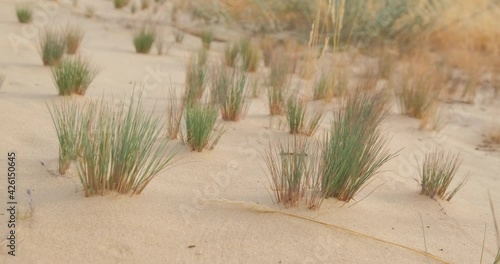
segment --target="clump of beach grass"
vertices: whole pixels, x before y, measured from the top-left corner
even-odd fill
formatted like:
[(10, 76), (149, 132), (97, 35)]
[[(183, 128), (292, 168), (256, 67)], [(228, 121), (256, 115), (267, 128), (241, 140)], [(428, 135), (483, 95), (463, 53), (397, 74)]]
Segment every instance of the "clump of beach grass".
[(186, 71), (184, 101), (186, 105), (191, 105), (195, 104), (200, 101), (206, 88), (207, 70), (203, 56), (200, 56), (200, 53), (195, 53), (190, 56), (188, 63)]
[(318, 128), (323, 116), (323, 109), (320, 107), (315, 108), (314, 111), (309, 111), (307, 105), (303, 100), (296, 98), (288, 98), (287, 109), (287, 118), (289, 129), (289, 134), (303, 134), (309, 136), (313, 135)]
[(396, 90), (398, 101), (402, 114), (419, 119), (421, 119), (425, 115), (427, 111), (431, 110), (433, 106), (436, 102), (443, 85), (442, 77), (439, 71), (433, 71), (432, 69), (426, 70), (421, 70), (410, 68), (402, 77), (401, 85)]
[(326, 102), (330, 102), (333, 97), (334, 97), (335, 91), (335, 83), (336, 81), (334, 76), (333, 73), (329, 74), (325, 72), (324, 71), (316, 81), (314, 85), (313, 94), (313, 100), (323, 100)]
[(114, 0), (114, 5), (116, 9), (120, 9), (128, 5), (129, 4), (129, 0)]
[(171, 139), (177, 139), (180, 129), (181, 122), (184, 111), (184, 103), (178, 100), (176, 90), (175, 92), (175, 87), (171, 85), (169, 95), (169, 104), (167, 108), (167, 116), (168, 120), (167, 127), (167, 136)]
[(57, 64), (62, 58), (64, 54), (66, 47), (66, 34), (62, 31), (51, 29), (47, 29), (40, 37), (39, 46), (43, 64), (47, 66), (52, 66)]
[(276, 53), (273, 57), (274, 57), (270, 65), (270, 70), (267, 91), (269, 110), (271, 115), (279, 115), (283, 114), (286, 106), (285, 101), (287, 90), (290, 84), (291, 79), (290, 70), (290, 65), (288, 61), (283, 54)]
[(148, 54), (150, 51), (152, 46), (155, 41), (157, 36), (157, 32), (156, 31), (153, 27), (143, 26), (141, 29), (136, 32), (134, 36), (133, 41), (134, 46), (137, 53)]
[(66, 100), (59, 103), (51, 102), (50, 104), (46, 104), (55, 127), (59, 143), (59, 149), (58, 172), (64, 175), (69, 168), (72, 161), (76, 161), (78, 157), (82, 154), (82, 137), (84, 133), (90, 133), (90, 124), (95, 114), (96, 104), (89, 102), (79, 103), (75, 100)]
[(324, 194), (321, 186), (320, 169), (321, 168), (319, 147), (310, 143), (306, 138), (294, 137), (285, 141), (281, 141), (274, 144), (270, 143), (268, 148), (262, 155), (264, 159), (270, 175), (270, 180), (271, 190), (277, 204), (283, 204), (286, 208), (298, 206), (302, 203), (306, 204), (309, 209), (319, 209), (324, 198)]
[(69, 26), (65, 29), (66, 49), (66, 53), (69, 54), (75, 54), (80, 46), (81, 43), (85, 34), (81, 27), (75, 26)]
[(210, 47), (214, 37), (213, 32), (209, 29), (204, 29), (200, 34), (200, 38), (202, 42), (202, 47), (205, 49), (210, 49)]
[(226, 66), (230, 67), (234, 67), (236, 64), (237, 59), (239, 52), (239, 48), (237, 44), (232, 43), (227, 45), (224, 51), (224, 61)]
[(96, 76), (100, 71), (100, 68), (93, 64), (90, 59), (79, 56), (76, 57), (63, 59), (59, 64), (51, 68), (52, 78), (57, 89), (59, 95), (72, 95), (70, 94), (84, 95), (89, 86)]
[(254, 72), (257, 70), (260, 60), (260, 54), (257, 46), (251, 42), (251, 40), (247, 38), (244, 38), (240, 40), (239, 45), (239, 52), (241, 56), (242, 68), (247, 71), (250, 72)]
[(462, 160), (459, 154), (454, 155), (446, 151), (436, 149), (426, 154), (420, 173), (420, 178), (421, 194), (426, 195), (432, 198), (438, 196), (443, 199), (450, 201), (454, 196), (466, 183), (469, 177), (469, 173), (468, 172), (458, 184), (451, 192), (447, 191), (456, 174), (462, 163)]
[(176, 155), (178, 148), (169, 146), (169, 139), (163, 136), (164, 130), (164, 124), (161, 117), (145, 111), (142, 106), (142, 98), (133, 96), (130, 100), (128, 108), (124, 106), (113, 106), (101, 101), (98, 105), (95, 116), (90, 129), (91, 133), (83, 133), (82, 140), (82, 157), (77, 159), (78, 167), (78, 174), (82, 183), (85, 196), (103, 195), (110, 190), (121, 194), (140, 194), (153, 178), (165, 169)]
[(16, 6), (16, 14), (17, 18), (20, 23), (31, 23), (33, 19), (33, 10), (31, 7), (24, 5), (20, 6)]
[(359, 91), (347, 97), (342, 106), (334, 115), (330, 133), (325, 136), (323, 141), (322, 160), (323, 164), (322, 171), (322, 184), (326, 197), (334, 197), (342, 201), (348, 202), (360, 191), (365, 183), (378, 173), (382, 165), (396, 156), (387, 150), (389, 138), (382, 133), (380, 124), (387, 114), (388, 109), (386, 96), (380, 93), (376, 94), (369, 94)]
[(220, 106), (222, 119), (226, 121), (238, 121), (246, 114), (249, 104), (249, 90), (247, 87), (247, 80), (248, 78), (247, 73), (239, 69), (226, 70), (222, 63), (212, 74), (212, 88), (211, 93), (213, 101)]
[(218, 109), (216, 106), (209, 104), (198, 104), (194, 105), (186, 105), (185, 116), (186, 130), (186, 134), (183, 140), (188, 143), (192, 150), (200, 152), (204, 149), (210, 150), (214, 148), (225, 131), (225, 128), (216, 127), (216, 123), (218, 115)]

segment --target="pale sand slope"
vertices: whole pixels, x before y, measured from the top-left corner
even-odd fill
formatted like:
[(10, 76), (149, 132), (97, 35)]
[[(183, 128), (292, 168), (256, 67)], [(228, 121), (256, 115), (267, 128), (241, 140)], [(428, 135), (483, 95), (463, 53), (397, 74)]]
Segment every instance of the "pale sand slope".
[[(279, 214), (256, 212), (236, 205), (202, 202), (207, 199), (223, 199), (256, 203), (277, 209), (267, 191), (268, 181), (260, 153), (267, 145), (270, 138), (285, 138), (286, 131), (270, 130), (264, 99), (253, 100), (247, 119), (232, 124), (214, 151), (200, 153), (190, 152), (184, 147), (175, 166), (154, 179), (142, 194), (134, 197), (114, 195), (85, 198), (75, 170), (71, 170), (66, 177), (55, 176), (46, 171), (57, 169), (58, 143), (45, 102), (52, 99), (59, 100), (47, 67), (43, 67), (37, 51), (22, 46), (16, 51), (7, 39), (8, 34), (23, 35), (24, 26), (16, 22), (13, 0), (0, 3), (0, 72), (7, 73), (7, 81), (0, 93), (0, 151), (2, 183), (0, 189), (2, 209), (6, 200), (6, 152), (14, 150), (18, 157), (17, 197), (23, 214), (28, 208), (26, 189), (33, 189), (34, 214), (18, 226), (18, 249), (16, 258), (7, 256), (4, 244), (0, 254), (0, 263), (427, 263), (426, 258), (404, 249), (350, 234), (315, 223)], [(475, 150), (481, 139), (483, 128), (499, 115), (499, 104), (475, 106), (449, 106), (458, 117), (439, 135), (417, 130), (418, 121), (392, 113), (384, 123), (387, 133), (393, 136), (389, 148), (394, 151), (404, 147), (397, 158), (385, 165), (381, 174), (356, 197), (360, 200), (381, 184), (368, 198), (349, 208), (354, 202), (344, 205), (333, 200), (326, 200), (320, 210), (312, 212), (301, 209), (283, 210), (340, 226), (419, 250), (424, 250), (423, 223), (428, 251), (454, 263), (479, 263), (485, 224), (487, 224), (484, 263), (491, 263), (496, 250), (492, 218), (488, 203), (487, 188), (500, 211), (500, 154)], [(187, 36), (183, 44), (175, 44), (167, 56), (135, 55), (131, 41), (131, 31), (112, 21), (91, 20), (71, 13), (71, 8), (67, 5), (58, 10), (51, 23), (64, 25), (68, 20), (79, 24), (87, 31), (81, 52), (90, 56), (104, 69), (91, 86), (86, 97), (119, 96), (132, 93), (133, 82), (147, 82), (148, 68), (161, 70), (164, 84), (171, 78), (181, 89), (184, 78), (184, 66), (189, 53), (200, 46), (198, 38)], [(465, 162), (460, 174), (470, 170), (474, 174), (464, 189), (450, 202), (438, 202), (418, 194), (414, 164), (414, 154), (419, 155), (436, 145), (462, 153)], [(147, 91), (145, 100), (149, 106), (159, 99), (157, 111), (164, 111), (167, 84)], [(119, 18), (120, 12), (114, 11), (110, 1), (95, 1), (97, 13)], [(0, 231), (5, 238), (6, 218), (1, 215)], [(330, 112), (323, 122), (322, 129), (328, 128), (331, 116)], [(214, 44), (214, 50), (221, 51), (224, 45)]]

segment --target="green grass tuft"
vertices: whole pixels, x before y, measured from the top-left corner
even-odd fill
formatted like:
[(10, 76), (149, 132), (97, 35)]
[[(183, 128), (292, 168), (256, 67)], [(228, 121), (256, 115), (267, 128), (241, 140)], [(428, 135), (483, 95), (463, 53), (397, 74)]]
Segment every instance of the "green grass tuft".
[(206, 68), (204, 64), (204, 59), (202, 55), (201, 57), (199, 52), (195, 54), (192, 54), (188, 62), (186, 72), (184, 101), (186, 105), (191, 105), (195, 104), (200, 101), (206, 88), (205, 81), (207, 77), (207, 72)]
[(62, 58), (64, 54), (66, 46), (66, 36), (64, 32), (56, 30), (47, 29), (44, 34), (40, 36), (40, 41), (39, 45), (42, 59), (44, 65), (51, 66), (56, 65)]
[(214, 37), (213, 34), (214, 33), (210, 30), (206, 29), (202, 31), (200, 35), (200, 40), (201, 38), (203, 48), (209, 50)]
[(102, 101), (98, 103), (96, 113), (91, 124), (90, 133), (82, 133), (82, 156), (78, 160), (78, 173), (86, 196), (103, 195), (110, 190), (123, 194), (140, 194), (153, 178), (164, 170), (170, 163), (178, 151), (177, 147), (169, 148), (169, 139), (163, 136), (164, 126), (161, 116), (156, 116), (151, 112), (144, 112), (142, 105), (142, 99), (132, 97), (128, 108), (109, 105)]
[(228, 44), (225, 49), (224, 54), (224, 59), (225, 65), (229, 67), (233, 67), (236, 66), (236, 61), (239, 53), (239, 49), (238, 45), (234, 44)]
[(120, 9), (128, 5), (129, 4), (129, 0), (114, 0), (114, 5), (116, 9)]
[(81, 28), (82, 27), (74, 26), (69, 26), (65, 29), (66, 47), (66, 53), (69, 54), (75, 54), (80, 46), (81, 42), (83, 39), (85, 33), (84, 32)]
[(155, 30), (151, 27), (147, 27), (145, 26), (140, 29), (140, 30), (136, 32), (134, 36), (133, 41), (134, 46), (137, 53), (148, 54), (150, 51), (152, 46), (155, 41), (157, 34)]
[(208, 149), (210, 150), (214, 148), (225, 131), (225, 128), (216, 131), (215, 125), (218, 115), (218, 110), (215, 106), (207, 104), (197, 104), (195, 105), (187, 105), (185, 114), (186, 130), (186, 136), (183, 140), (188, 143), (192, 150), (200, 152), (204, 149)]
[(250, 39), (245, 38), (239, 41), (239, 51), (241, 56), (242, 64), (242, 68), (249, 72), (254, 72), (257, 70), (260, 60), (260, 55), (258, 47), (252, 43)]
[(312, 136), (318, 128), (323, 116), (323, 107), (316, 107), (313, 111), (309, 111), (306, 103), (302, 100), (297, 99), (289, 98), (287, 105), (287, 119), (289, 126), (289, 134), (303, 134), (307, 136)]
[(301, 201), (307, 205), (309, 209), (319, 209), (324, 198), (324, 194), (321, 187), (321, 181), (318, 175), (320, 175), (320, 155), (318, 146), (309, 143), (306, 139), (293, 137), (293, 140), (289, 140), (285, 142), (279, 142), (276, 144), (270, 144), (269, 149), (264, 151), (263, 156), (269, 172), (271, 180), (271, 189), (277, 203), (282, 203), (286, 208), (300, 205)]
[(382, 135), (380, 128), (380, 124), (385, 117), (387, 112), (387, 100), (382, 94), (368, 95), (365, 93), (357, 92), (355, 95), (349, 96), (345, 100), (342, 108), (334, 115), (334, 119), (331, 126), (331, 132), (324, 139), (323, 153), (322, 155), (323, 167), (322, 171), (323, 177), (323, 188), (327, 197), (334, 197), (342, 201), (348, 202), (354, 197), (365, 183), (376, 174), (383, 164), (395, 157), (395, 154), (390, 154), (386, 149), (388, 142), (388, 138)]
[(287, 90), (290, 84), (291, 77), (290, 74), (290, 64), (283, 54), (279, 55), (275, 54), (275, 55), (270, 65), (269, 81), (269, 86), (267, 90), (268, 103), (271, 116), (272, 115), (279, 115), (283, 114), (286, 106), (285, 101)]
[(53, 102), (50, 104), (46, 104), (55, 127), (59, 143), (59, 155), (58, 170), (60, 174), (65, 174), (69, 168), (72, 161), (76, 161), (78, 157), (82, 155), (82, 147), (81, 142), (83, 133), (90, 133), (90, 123), (95, 114), (96, 105), (93, 103), (79, 103), (75, 100), (66, 100), (59, 104)]
[(33, 19), (33, 9), (27, 6), (17, 6), (16, 9), (16, 14), (17, 18), (20, 23), (31, 23)]
[(424, 161), (420, 175), (421, 194), (434, 198), (436, 195), (448, 201), (450, 201), (454, 196), (467, 182), (469, 175), (468, 173), (455, 188), (451, 192), (447, 192), (449, 185), (453, 180), (462, 162), (459, 154), (453, 155), (444, 151), (434, 150), (426, 155)]
[(76, 57), (63, 59), (59, 64), (51, 68), (52, 77), (57, 89), (59, 95), (69, 95), (73, 94), (84, 95), (90, 84), (101, 70), (91, 62), (90, 59), (78, 56)]
[(313, 100), (323, 100), (326, 102), (330, 102), (333, 97), (334, 97), (335, 85), (335, 79), (333, 74), (322, 73), (321, 75), (315, 83), (314, 85), (313, 96)]
[(238, 121), (245, 115), (249, 105), (249, 91), (247, 88), (247, 73), (241, 70), (237, 69), (226, 70), (224, 66), (222, 65), (212, 73), (213, 75), (212, 89), (211, 93), (213, 102), (220, 106), (222, 119), (226, 121)]

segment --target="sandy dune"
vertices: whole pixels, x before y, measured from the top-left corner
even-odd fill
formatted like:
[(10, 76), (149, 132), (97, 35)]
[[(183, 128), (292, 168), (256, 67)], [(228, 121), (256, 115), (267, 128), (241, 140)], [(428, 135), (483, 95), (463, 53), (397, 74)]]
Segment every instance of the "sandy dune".
[[(65, 177), (50, 173), (57, 170), (58, 141), (45, 103), (49, 100), (61, 100), (51, 79), (48, 67), (44, 67), (36, 50), (38, 31), (46, 25), (44, 21), (25, 26), (17, 22), (14, 9), (16, 1), (6, 0), (0, 3), (0, 70), (8, 77), (0, 92), (0, 169), (3, 181), (0, 186), (1, 208), (6, 207), (7, 193), (5, 182), (7, 151), (16, 151), (18, 164), (17, 197), (21, 216), (29, 211), (27, 189), (33, 189), (33, 214), (20, 222), (17, 228), (17, 253), (15, 257), (8, 256), (4, 240), (0, 250), (0, 263), (435, 263), (440, 263), (407, 249), (346, 232), (319, 222), (331, 224), (414, 249), (428, 252), (452, 263), (479, 263), (486, 223), (484, 263), (491, 263), (496, 253), (496, 243), (487, 189), (500, 211), (500, 154), (475, 149), (482, 142), (481, 132), (500, 115), (500, 101), (478, 105), (447, 105), (447, 109), (455, 118), (439, 133), (418, 130), (418, 121), (398, 114), (395, 108), (383, 125), (392, 138), (389, 146), (392, 152), (402, 149), (398, 157), (383, 166), (383, 172), (356, 197), (370, 196), (355, 205), (326, 200), (319, 211), (308, 211), (304, 209), (281, 209), (274, 204), (268, 190), (268, 180), (260, 152), (267, 146), (269, 140), (287, 137), (286, 131), (270, 129), (265, 98), (253, 100), (247, 117), (238, 123), (232, 123), (215, 150), (201, 153), (190, 152), (184, 147), (171, 168), (154, 179), (141, 195), (132, 197), (114, 194), (85, 198), (76, 172), (73, 168)], [(82, 15), (86, 2), (82, 2), (76, 10), (68, 3), (58, 6), (48, 24), (63, 25), (69, 22), (81, 25), (86, 33), (80, 52), (91, 57), (103, 69), (92, 84), (86, 97), (120, 98), (132, 93), (135, 84), (146, 84), (145, 103), (156, 111), (164, 111), (170, 80), (182, 90), (185, 65), (189, 53), (201, 47), (199, 39), (187, 34), (183, 44), (174, 44), (166, 56), (135, 54), (131, 41), (131, 31), (120, 18), (126, 11), (115, 11), (110, 1), (92, 1), (99, 18), (89, 19)], [(451, 202), (433, 200), (419, 194), (414, 154), (418, 157), (435, 146), (461, 152), (465, 163), (459, 173), (473, 172), (469, 182)], [(0, 215), (0, 243), (6, 236), (6, 215)], [(274, 212), (265, 212), (266, 207), (319, 221), (315, 222)], [(220, 56), (224, 43), (215, 43), (211, 52), (211, 59)], [(34, 46), (12, 44), (13, 37), (24, 40)], [(321, 130), (329, 127), (330, 112), (321, 124)], [(330, 111), (336, 107), (335, 102), (326, 108)], [(103, 15), (111, 19), (100, 19)]]

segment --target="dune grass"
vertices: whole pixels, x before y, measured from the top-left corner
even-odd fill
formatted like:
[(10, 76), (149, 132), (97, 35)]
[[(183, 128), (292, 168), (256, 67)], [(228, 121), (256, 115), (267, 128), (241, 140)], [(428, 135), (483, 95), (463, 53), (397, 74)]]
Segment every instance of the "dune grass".
[(226, 66), (229, 67), (233, 67), (236, 65), (237, 59), (239, 53), (239, 49), (238, 45), (234, 44), (235, 43), (231, 43), (227, 45), (224, 51), (224, 61)]
[(381, 131), (380, 124), (387, 114), (387, 98), (382, 94), (371, 95), (359, 91), (346, 98), (341, 109), (334, 114), (330, 133), (324, 137), (322, 155), (323, 166), (322, 171), (322, 186), (326, 197), (334, 197), (342, 201), (348, 202), (356, 195), (367, 181), (377, 174), (382, 165), (397, 155), (391, 153), (386, 149), (389, 139)]
[(402, 114), (419, 119), (425, 116), (427, 111), (431, 110), (436, 101), (439, 94), (444, 84), (443, 85), (442, 77), (439, 71), (431, 69), (424, 69), (426, 70), (411, 68), (402, 77), (402, 84), (396, 89), (396, 93), (400, 109)]
[(82, 137), (82, 157), (78, 159), (78, 173), (86, 196), (103, 195), (110, 190), (123, 194), (140, 194), (153, 178), (164, 170), (176, 155), (178, 148), (169, 146), (169, 139), (163, 136), (164, 126), (161, 116), (157, 116), (150, 112), (146, 112), (143, 108), (142, 98), (130, 97), (129, 108), (110, 105), (102, 101), (98, 105), (97, 113), (92, 124), (91, 133), (84, 133)]
[(174, 87), (171, 84), (169, 92), (169, 103), (167, 107), (167, 116), (168, 120), (167, 125), (167, 136), (171, 139), (177, 139), (180, 131), (180, 127), (182, 118), (184, 111), (184, 103), (179, 101)]
[(65, 28), (66, 49), (66, 53), (69, 54), (75, 54), (80, 46), (81, 43), (85, 34), (81, 27), (77, 26), (69, 26)]
[(72, 95), (70, 94), (84, 95), (89, 86), (100, 71), (100, 68), (93, 64), (90, 59), (79, 56), (76, 57), (63, 59), (59, 64), (51, 68), (52, 78), (57, 89), (59, 95)]
[(276, 202), (284, 205), (286, 208), (291, 207), (298, 206), (302, 203), (306, 204), (309, 209), (319, 209), (324, 197), (321, 185), (321, 181), (319, 177), (320, 165), (320, 155), (318, 150), (318, 146), (310, 143), (304, 138), (294, 137), (285, 141), (281, 141), (275, 144), (270, 143), (268, 148), (262, 155), (265, 161), (270, 177), (271, 190)]
[(31, 7), (23, 5), (24, 6), (16, 6), (16, 14), (17, 18), (20, 23), (31, 23), (33, 19), (33, 10)]
[(436, 149), (426, 154), (420, 173), (420, 178), (421, 194), (434, 198), (436, 195), (443, 199), (450, 201), (454, 196), (466, 183), (470, 174), (466, 174), (456, 187), (450, 192), (447, 191), (457, 172), (461, 165), (462, 161), (459, 154), (454, 155), (448, 152)]
[(303, 134), (307, 136), (312, 136), (318, 128), (323, 116), (323, 108), (318, 107), (313, 111), (309, 111), (306, 103), (302, 100), (295, 98), (289, 98), (287, 105), (287, 116), (286, 114), (290, 134)]
[(260, 60), (261, 59), (259, 50), (257, 46), (251, 42), (251, 40), (247, 38), (244, 38), (240, 40), (239, 45), (239, 51), (241, 56), (242, 64), (242, 68), (248, 72), (255, 72), (258, 68)]
[(497, 253), (495, 258), (493, 264), (500, 264), (500, 231), (499, 224), (498, 224), (495, 212), (495, 207), (494, 209), (493, 203), (490, 192), (488, 191), (489, 200), (490, 208), (492, 213), (495, 230), (496, 239), (497, 241)]
[(202, 55), (201, 57), (199, 53), (193, 53), (190, 57), (187, 65), (185, 83), (184, 101), (186, 105), (193, 105), (200, 101), (206, 88), (207, 73), (207, 69), (204, 64), (204, 60)]
[(120, 9), (128, 5), (129, 4), (129, 0), (114, 0), (114, 5), (116, 9)]
[(144, 26), (134, 34), (133, 42), (135, 49), (137, 53), (146, 54), (150, 52), (152, 46), (156, 39), (157, 35), (157, 33), (154, 28), (146, 26)]
[(52, 66), (57, 64), (62, 58), (64, 54), (66, 47), (66, 34), (62, 31), (51, 29), (47, 29), (40, 37), (39, 47), (42, 59), (44, 65), (48, 66)]
[(201, 32), (200, 37), (202, 44), (202, 46), (203, 48), (209, 50), (214, 37), (213, 34), (213, 32), (209, 29), (205, 29)]
[(284, 54), (275, 54), (273, 59), (270, 65), (270, 70), (268, 82), (267, 93), (269, 110), (271, 115), (280, 115), (284, 113), (286, 106), (285, 100), (286, 96), (290, 83), (291, 79), (290, 72), (290, 65), (289, 61), (285, 58)]
[(222, 119), (226, 121), (239, 121), (246, 114), (249, 104), (249, 90), (247, 86), (247, 73), (239, 69), (234, 69), (226, 70), (222, 64), (211, 73), (212, 77), (211, 95), (214, 102), (220, 106)]
[(313, 100), (323, 100), (326, 102), (330, 102), (333, 97), (334, 97), (335, 93), (335, 89), (336, 81), (333, 73), (327, 74), (329, 73), (323, 72), (314, 84), (313, 93)]
[(225, 128), (219, 128), (215, 126), (218, 115), (218, 108), (209, 104), (198, 104), (194, 105), (186, 105), (185, 115), (186, 131), (186, 135), (183, 141), (187, 142), (191, 149), (200, 152), (204, 149), (210, 150), (214, 148), (225, 131)]
[(53, 101), (50, 104), (46, 103), (55, 128), (59, 142), (59, 151), (58, 170), (60, 174), (65, 174), (69, 168), (72, 161), (76, 161), (78, 157), (82, 154), (82, 137), (84, 133), (90, 133), (90, 126), (95, 114), (96, 105), (93, 102), (79, 103), (75, 100), (65, 100), (58, 104)]

